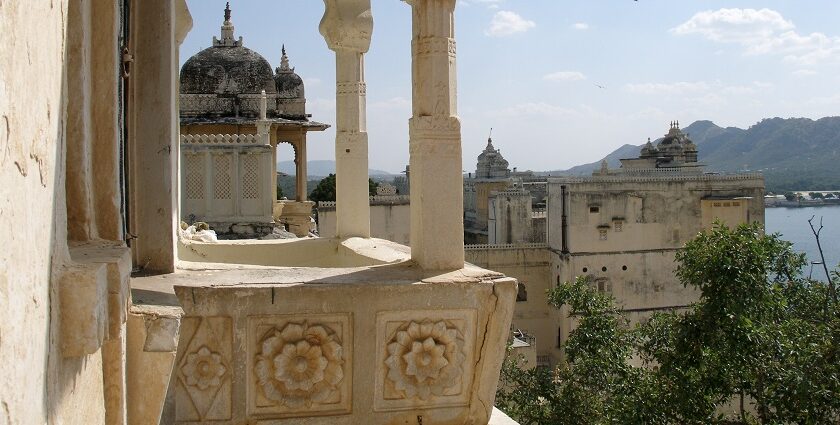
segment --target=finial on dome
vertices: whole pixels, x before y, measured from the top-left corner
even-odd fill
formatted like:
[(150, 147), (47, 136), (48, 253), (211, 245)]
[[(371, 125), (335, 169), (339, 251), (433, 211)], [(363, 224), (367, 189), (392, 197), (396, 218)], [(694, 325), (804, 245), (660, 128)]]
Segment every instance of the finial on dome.
[(226, 1), (226, 6), (224, 12), (224, 21), (221, 27), (221, 39), (213, 38), (213, 47), (236, 47), (242, 45), (242, 37), (240, 37), (238, 41), (234, 39), (234, 26), (231, 21), (231, 14), (230, 3)]
[(281, 50), (282, 52), (281, 58), (281, 62), (280, 71), (285, 71), (287, 72), (294, 71), (294, 69), (290, 68), (289, 63), (289, 59), (286, 53), (285, 47), (284, 43)]

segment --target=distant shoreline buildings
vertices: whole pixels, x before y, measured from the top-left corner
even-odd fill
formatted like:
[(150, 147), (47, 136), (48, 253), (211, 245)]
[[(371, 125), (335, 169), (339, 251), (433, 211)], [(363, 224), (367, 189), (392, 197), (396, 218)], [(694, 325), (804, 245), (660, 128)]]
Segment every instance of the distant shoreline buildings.
[(508, 170), (508, 163), (490, 140), (478, 160), (476, 172), (465, 177), (465, 239), (473, 245), (466, 245), (466, 259), (474, 264), (500, 271), (519, 280), (520, 284), (512, 326), (529, 346), (534, 345), (536, 363), (543, 366), (555, 365), (565, 359), (561, 347), (577, 323), (564, 312), (549, 306), (545, 294), (552, 286), (586, 275), (598, 291), (610, 293), (632, 322), (645, 321), (653, 312), (683, 308), (695, 300), (698, 295), (680, 285), (674, 273), (676, 253), (700, 231), (711, 228), (717, 219), (730, 226), (750, 222), (764, 223), (764, 178), (760, 173), (706, 174), (704, 165), (697, 161), (697, 146), (680, 130), (678, 122), (672, 122), (667, 134), (655, 145), (650, 141), (642, 147), (639, 157), (622, 159), (620, 168), (611, 170), (605, 162), (589, 177), (544, 177)]

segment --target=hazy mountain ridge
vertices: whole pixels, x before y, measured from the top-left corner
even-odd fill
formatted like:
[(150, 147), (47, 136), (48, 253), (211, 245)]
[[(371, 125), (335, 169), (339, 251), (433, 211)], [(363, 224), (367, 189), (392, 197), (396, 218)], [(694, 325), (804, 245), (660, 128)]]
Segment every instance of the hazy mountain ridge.
[[(335, 173), (335, 160), (313, 160), (307, 162), (307, 171), (308, 177), (324, 177)], [(296, 175), (296, 169), (294, 161), (278, 161), (278, 171), (290, 175)], [(386, 171), (374, 169), (369, 169), (369, 176), (390, 176), (395, 174)]]
[[(700, 161), (707, 164), (710, 171), (732, 172), (737, 171), (761, 171), (765, 174), (768, 191), (840, 189), (840, 117), (827, 117), (816, 120), (804, 118), (775, 118), (765, 119), (745, 130), (734, 127), (722, 128), (709, 121), (697, 121), (682, 129), (698, 145)], [(637, 157), (642, 145), (624, 145), (605, 157), (611, 168), (620, 166), (619, 159)], [(573, 167), (567, 170), (552, 171), (551, 174), (586, 175), (599, 168), (600, 161)]]

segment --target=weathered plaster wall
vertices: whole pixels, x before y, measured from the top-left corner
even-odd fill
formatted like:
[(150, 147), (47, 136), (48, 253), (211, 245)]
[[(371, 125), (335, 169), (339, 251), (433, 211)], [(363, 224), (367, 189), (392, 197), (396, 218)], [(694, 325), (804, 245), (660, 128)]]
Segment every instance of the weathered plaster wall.
[(53, 215), (58, 205), (63, 205), (63, 181), (56, 178), (63, 173), (62, 160), (64, 108), (62, 103), (65, 37), (67, 14), (67, 1), (34, 0), (25, 2), (3, 2), (0, 6), (0, 83), (0, 247), (0, 355), (4, 365), (0, 370), (0, 420), (4, 423), (34, 424), (47, 422), (50, 409), (47, 394), (49, 356), (55, 341), (51, 338), (50, 298), (50, 279), (53, 272), (52, 264), (68, 257), (66, 247), (56, 247), (56, 241), (66, 240), (66, 222), (63, 213)]
[[(569, 252), (618, 252), (622, 251), (679, 248), (701, 231), (710, 220), (701, 207), (701, 200), (707, 198), (734, 197), (747, 197), (752, 199), (744, 199), (749, 220), (764, 223), (763, 195), (764, 185), (763, 179), (754, 177), (698, 176), (655, 178), (618, 178), (607, 181), (589, 180), (582, 182), (564, 182), (558, 179), (549, 184), (549, 213), (551, 218), (560, 217), (562, 203), (560, 198), (561, 186), (566, 186), (568, 226), (566, 231)], [(555, 220), (550, 231), (550, 245), (557, 249), (561, 248), (562, 231)]]
[(522, 301), (520, 296), (515, 304), (512, 324), (513, 328), (522, 330), (536, 337), (537, 355), (550, 355), (554, 339), (555, 327), (550, 318), (549, 311), (554, 309), (549, 307), (546, 292), (551, 286), (552, 273), (550, 269), (551, 263), (549, 250), (542, 248), (467, 248), (465, 252), (466, 261), (484, 268), (500, 272), (510, 277), (516, 278), (519, 284), (519, 294), (527, 293), (527, 300)]
[[(370, 207), (370, 219), (371, 237), (393, 241), (405, 245), (410, 246), (410, 203), (372, 203)], [(336, 237), (336, 217), (334, 207), (323, 207), (318, 209), (318, 228), (320, 236), (326, 238)]]

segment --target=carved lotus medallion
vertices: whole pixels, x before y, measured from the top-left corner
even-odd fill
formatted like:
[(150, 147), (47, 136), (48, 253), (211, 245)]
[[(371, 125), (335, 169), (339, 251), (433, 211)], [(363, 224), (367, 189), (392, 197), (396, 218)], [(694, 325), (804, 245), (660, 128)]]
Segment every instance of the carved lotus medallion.
[(221, 377), (225, 374), (227, 370), (222, 361), (221, 355), (213, 352), (206, 346), (201, 346), (198, 351), (188, 354), (186, 360), (181, 369), (186, 385), (199, 388), (200, 390), (204, 390), (217, 387), (221, 385)]
[(328, 327), (320, 325), (309, 325), (305, 322), (287, 324), (281, 329), (275, 328), (266, 335), (260, 345), (260, 350), (256, 357), (255, 371), (260, 389), (264, 397), (276, 404), (292, 408), (309, 407), (314, 403), (322, 402), (330, 398), (338, 389), (338, 385), (344, 378), (342, 347), (336, 335)]
[(402, 391), (406, 398), (418, 398), (426, 401), (432, 396), (442, 396), (446, 390), (458, 384), (465, 358), (463, 351), (463, 339), (458, 330), (441, 320), (436, 322), (426, 321), (419, 323), (413, 321), (397, 332), (387, 347), (388, 356), (385, 361), (388, 370), (387, 377), (398, 391)]

